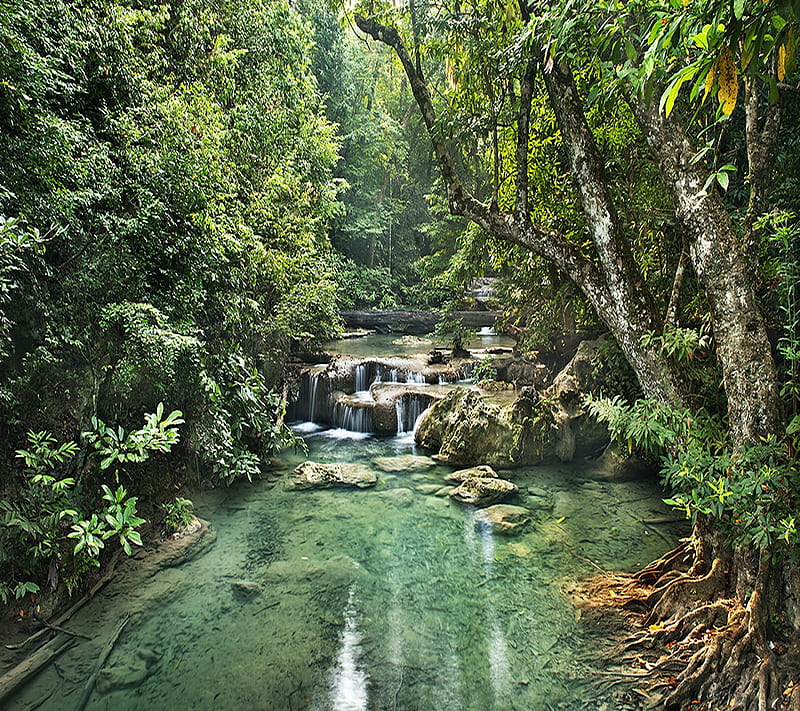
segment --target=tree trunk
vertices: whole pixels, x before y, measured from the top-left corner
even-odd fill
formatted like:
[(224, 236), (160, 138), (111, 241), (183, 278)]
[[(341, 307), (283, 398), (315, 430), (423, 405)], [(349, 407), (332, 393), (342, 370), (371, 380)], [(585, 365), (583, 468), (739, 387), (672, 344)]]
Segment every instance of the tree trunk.
[(707, 177), (693, 158), (695, 153), (681, 127), (660, 114), (656, 100), (649, 103), (633, 100), (631, 104), (648, 143), (660, 166), (662, 175), (675, 204), (678, 221), (686, 236), (693, 268), (704, 289), (711, 309), (717, 353), (722, 366), (732, 441), (736, 444), (756, 443), (763, 437), (780, 434), (782, 420), (776, 370), (764, 320), (756, 298), (752, 271), (742, 253), (729, 215), (713, 187), (702, 191)]
[(589, 230), (607, 287), (605, 291), (611, 301), (596, 297), (590, 300), (617, 340), (636, 374), (644, 393), (663, 402), (678, 404), (683, 399), (681, 379), (672, 363), (663, 357), (658, 348), (646, 347), (642, 342), (644, 335), (659, 333), (661, 328), (650, 292), (634, 259), (606, 184), (604, 165), (584, 112), (570, 68), (562, 63), (543, 73), (550, 102), (555, 114), (569, 160), (572, 175), (578, 190)]

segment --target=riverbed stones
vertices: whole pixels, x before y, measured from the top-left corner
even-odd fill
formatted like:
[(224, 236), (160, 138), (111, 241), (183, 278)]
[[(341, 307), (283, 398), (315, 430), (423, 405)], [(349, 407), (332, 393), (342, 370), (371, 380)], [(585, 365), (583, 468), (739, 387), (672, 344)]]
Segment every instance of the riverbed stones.
[(97, 678), (96, 687), (100, 693), (107, 694), (120, 689), (135, 687), (140, 685), (156, 670), (138, 659), (130, 663), (124, 663), (105, 668), (100, 671)]
[(306, 461), (297, 467), (286, 481), (285, 486), (287, 490), (302, 490), (336, 488), (365, 488), (374, 486), (377, 482), (377, 475), (364, 465), (351, 463), (343, 463), (323, 464), (311, 461)]
[(234, 596), (240, 600), (249, 600), (253, 599), (261, 594), (262, 590), (261, 586), (257, 582), (246, 580), (234, 580), (231, 584)]
[(401, 487), (378, 493), (379, 497), (389, 503), (399, 507), (407, 507), (413, 502), (414, 494), (410, 488)]
[(479, 507), (486, 507), (506, 500), (518, 492), (518, 488), (513, 482), (497, 478), (480, 478), (476, 477), (466, 479), (450, 493), (450, 498), (459, 502)]
[(432, 495), (439, 491), (440, 487), (441, 488), (439, 484), (422, 484), (424, 485), (417, 486), (416, 489), (419, 493), (426, 495)]
[(487, 465), (479, 465), (479, 466), (462, 469), (445, 476), (444, 480), (449, 483), (455, 484), (459, 484), (470, 478), (499, 478), (497, 472), (491, 467)]
[(390, 473), (399, 473), (423, 471), (432, 468), (436, 464), (434, 460), (429, 457), (416, 455), (401, 455), (392, 457), (378, 457), (372, 460), (372, 465), (376, 468), (383, 472)]
[(531, 519), (530, 511), (523, 507), (506, 504), (496, 504), (483, 509), (476, 517), (476, 526), (488, 526), (493, 533), (503, 535), (518, 535), (530, 523)]

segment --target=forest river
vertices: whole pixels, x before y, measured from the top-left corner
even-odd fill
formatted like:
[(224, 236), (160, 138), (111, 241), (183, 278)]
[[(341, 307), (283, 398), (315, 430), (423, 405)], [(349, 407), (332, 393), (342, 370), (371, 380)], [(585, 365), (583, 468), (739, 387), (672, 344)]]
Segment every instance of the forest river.
[[(118, 576), (66, 625), (86, 635), (24, 687), (5, 707), (9, 711), (75, 709), (103, 649), (126, 613), (131, 616), (100, 673), (85, 708), (130, 711), (217, 709), (348, 711), (378, 710), (482, 711), (599, 708), (591, 683), (598, 676), (589, 653), (602, 642), (582, 620), (566, 594), (572, 585), (602, 570), (633, 570), (664, 553), (683, 528), (642, 522), (669, 516), (656, 481), (615, 481), (588, 461), (520, 469), (506, 473), (521, 489), (518, 503), (532, 507), (534, 520), (524, 533), (509, 538), (491, 534), (478, 511), (433, 494), (451, 468), (441, 466), (415, 445), (410, 431), (391, 437), (297, 422), (295, 426), (308, 443), (308, 454), (289, 451), (281, 456), (287, 469), (261, 482), (194, 494), (197, 515), (209, 522), (217, 538), (192, 559), (177, 565), (149, 565), (147, 554), (120, 563)], [(361, 462), (377, 471), (378, 486), (363, 490), (286, 491), (281, 479), (305, 458), (320, 462)], [(370, 343), (358, 342), (361, 357)]]

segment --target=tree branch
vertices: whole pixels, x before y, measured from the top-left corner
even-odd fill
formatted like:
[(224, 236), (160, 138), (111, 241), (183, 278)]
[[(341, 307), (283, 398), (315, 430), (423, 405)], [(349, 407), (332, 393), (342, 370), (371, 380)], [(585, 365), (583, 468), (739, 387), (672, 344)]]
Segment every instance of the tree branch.
[(520, 80), (520, 98), (517, 122), (516, 172), (515, 211), (524, 221), (529, 219), (529, 197), (528, 161), (530, 134), (530, 115), (536, 63), (530, 59)]
[[(512, 215), (502, 213), (479, 201), (465, 189), (458, 176), (453, 158), (436, 124), (436, 114), (427, 84), (422, 76), (417, 72), (415, 64), (396, 29), (379, 23), (372, 19), (356, 15), (355, 21), (359, 28), (374, 39), (393, 48), (404, 68), (433, 145), (447, 191), (450, 211), (453, 215), (466, 217), (494, 237), (522, 247), (553, 262), (563, 272), (579, 283), (589, 275), (598, 285), (603, 283), (602, 277), (591, 262), (573, 245), (563, 238), (557, 231), (544, 229), (531, 224), (526, 218), (522, 223)], [(527, 143), (525, 143), (525, 173), (524, 183), (527, 184)], [(532, 93), (532, 75), (529, 89)]]

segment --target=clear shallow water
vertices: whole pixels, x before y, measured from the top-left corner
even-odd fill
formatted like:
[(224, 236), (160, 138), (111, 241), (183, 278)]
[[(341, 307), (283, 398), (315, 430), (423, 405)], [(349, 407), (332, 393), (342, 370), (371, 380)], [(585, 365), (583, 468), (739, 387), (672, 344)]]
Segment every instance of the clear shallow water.
[[(133, 612), (86, 708), (126, 710), (240, 709), (338, 711), (388, 710), (481, 711), (598, 708), (589, 685), (593, 669), (579, 660), (595, 642), (562, 591), (564, 587), (597, 571), (590, 561), (606, 569), (635, 569), (662, 553), (669, 545), (638, 520), (666, 514), (654, 483), (608, 481), (590, 470), (563, 465), (514, 472), (514, 480), (535, 497), (519, 502), (541, 505), (528, 532), (509, 539), (488, 534), (475, 511), (416, 490), (439, 482), (448, 470), (419, 459), (406, 471), (381, 472), (375, 490), (286, 492), (279, 480), (195, 495), (198, 514), (211, 522), (219, 537), (209, 551), (178, 567), (151, 570), (145, 560), (124, 566), (122, 574), (69, 622), (69, 628), (94, 635), (63, 655), (5, 707), (12, 711), (35, 707), (48, 711), (74, 708), (99, 654), (124, 612)], [(323, 431), (309, 435), (309, 458), (319, 461), (359, 461), (397, 468), (406, 461), (389, 459), (414, 452), (410, 438), (347, 438), (340, 432)], [(250, 597), (235, 589), (240, 581), (256, 584), (258, 591)], [(289, 468), (303, 458), (291, 453), (284, 457)], [(676, 539), (681, 532), (661, 526), (659, 530)]]

